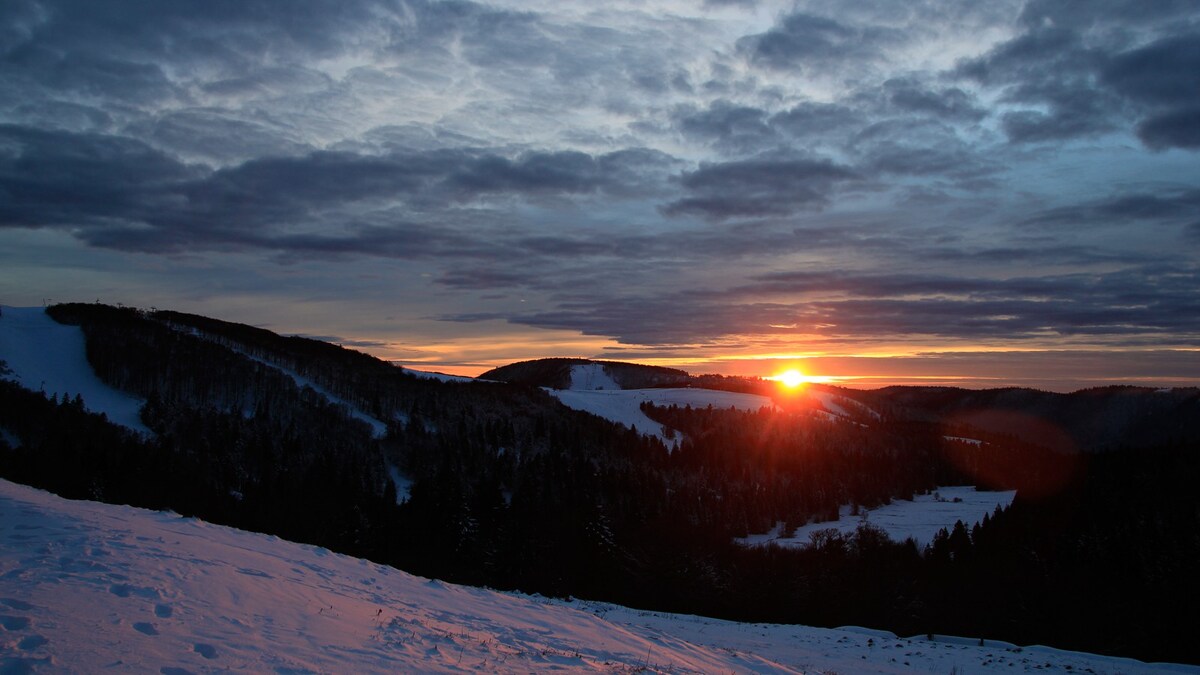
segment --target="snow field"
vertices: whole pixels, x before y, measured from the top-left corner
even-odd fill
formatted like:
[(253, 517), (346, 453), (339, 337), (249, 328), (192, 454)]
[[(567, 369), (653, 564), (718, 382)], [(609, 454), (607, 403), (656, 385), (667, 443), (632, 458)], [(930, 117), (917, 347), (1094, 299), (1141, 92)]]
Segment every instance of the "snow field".
[(841, 506), (839, 520), (820, 523), (810, 523), (797, 528), (793, 536), (782, 538), (783, 523), (779, 523), (769, 533), (752, 535), (738, 540), (741, 544), (754, 546), (773, 544), (785, 546), (807, 546), (813, 532), (832, 528), (844, 534), (852, 533), (864, 521), (881, 528), (895, 541), (902, 541), (911, 536), (921, 548), (929, 543), (941, 528), (951, 529), (960, 519), (968, 528), (981, 521), (984, 516), (993, 513), (997, 506), (1008, 507), (1015, 497), (1016, 491), (979, 492), (972, 486), (939, 487), (929, 495), (915, 495), (912, 501), (898, 500), (871, 510), (862, 508), (857, 516), (851, 515), (851, 506)]
[(27, 389), (41, 391), (48, 397), (54, 395), (72, 397), (80, 394), (88, 411), (105, 414), (113, 422), (147, 435), (152, 434), (140, 421), (140, 410), (144, 401), (108, 386), (97, 377), (86, 358), (85, 338), (80, 327), (57, 323), (39, 307), (18, 308), (5, 306), (0, 308), (0, 358), (13, 373), (9, 376)]
[(639, 611), (602, 603), (558, 601), (457, 586), (415, 577), (391, 568), (265, 535), (252, 534), (166, 513), (65, 499), (0, 480), (0, 672), (90, 672), (102, 667), (122, 672), (198, 673), (231, 670), (284, 673), (349, 672), (532, 672), (813, 673), (1005, 672), (1200, 673), (1199, 667), (1156, 664), (1049, 649), (937, 636), (904, 639), (883, 631), (737, 623), (697, 617)]

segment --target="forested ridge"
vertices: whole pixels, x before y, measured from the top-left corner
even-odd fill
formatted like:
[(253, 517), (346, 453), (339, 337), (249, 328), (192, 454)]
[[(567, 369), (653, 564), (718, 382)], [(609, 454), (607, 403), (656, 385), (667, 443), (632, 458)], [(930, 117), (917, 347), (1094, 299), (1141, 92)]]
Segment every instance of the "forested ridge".
[[(1182, 436), (1153, 447), (1084, 454), (1062, 453), (1010, 434), (887, 412), (869, 425), (821, 419), (789, 409), (752, 411), (649, 407), (644, 412), (681, 435), (678, 450), (602, 419), (566, 408), (537, 387), (499, 383), (446, 383), (421, 379), (377, 359), (329, 344), (192, 315), (88, 305), (58, 305), (48, 310), (57, 321), (80, 325), (87, 338), (88, 360), (104, 382), (147, 400), (142, 419), (153, 435), (145, 439), (87, 412), (76, 399), (54, 400), (0, 381), (0, 426), (18, 439), (17, 447), (0, 447), (0, 475), (69, 496), (161, 508), (326, 547), (451, 581), (608, 600), (633, 606), (742, 619), (873, 626), (911, 634), (933, 631), (1047, 644), (1152, 659), (1200, 661), (1187, 633), (1197, 627), (1169, 611), (1179, 597), (1198, 597), (1190, 566), (1200, 552), (1200, 509), (1190, 487), (1200, 475), (1194, 440)], [(912, 542), (894, 543), (869, 526), (850, 536), (823, 532), (808, 549), (748, 548), (731, 543), (736, 536), (831, 518), (841, 504), (879, 505), (946, 484), (1021, 490), (1014, 505), (975, 528), (953, 527), (922, 552)], [(322, 392), (298, 384), (292, 373), (386, 425), (381, 434)], [(389, 465), (413, 481), (408, 498), (398, 500)], [(963, 443), (947, 436), (985, 438), (986, 444)]]

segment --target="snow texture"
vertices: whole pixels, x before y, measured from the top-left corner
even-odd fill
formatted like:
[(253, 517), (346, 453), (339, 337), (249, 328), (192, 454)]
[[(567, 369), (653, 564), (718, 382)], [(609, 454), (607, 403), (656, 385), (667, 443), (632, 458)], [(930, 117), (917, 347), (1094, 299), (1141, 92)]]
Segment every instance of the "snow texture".
[(864, 521), (883, 529), (892, 540), (902, 541), (911, 536), (921, 548), (929, 543), (941, 528), (951, 529), (959, 519), (969, 528), (995, 511), (997, 506), (1006, 507), (1012, 503), (1017, 491), (1002, 491), (982, 492), (971, 486), (940, 487), (929, 495), (916, 495), (912, 501), (900, 500), (869, 510), (862, 508), (857, 516), (851, 515), (851, 506), (841, 506), (839, 520), (819, 523), (811, 523), (797, 528), (793, 536), (782, 539), (783, 524), (779, 523), (770, 533), (753, 535), (737, 540), (744, 545), (762, 545), (805, 546), (810, 543), (810, 536), (813, 532), (831, 528), (846, 534), (851, 533)]
[(677, 441), (667, 439), (665, 428), (645, 415), (640, 408), (641, 403), (648, 401), (660, 406), (676, 405), (681, 407), (704, 408), (709, 407), (727, 409), (731, 407), (746, 411), (756, 411), (763, 407), (770, 407), (774, 405), (770, 398), (759, 395), (695, 388), (637, 389), (606, 389), (592, 390), (575, 388), (568, 390), (545, 389), (568, 407), (586, 412), (629, 427), (635, 427), (642, 434), (659, 437), (669, 448)]
[(0, 306), (0, 357), (12, 372), (8, 377), (30, 390), (41, 391), (48, 397), (53, 395), (72, 398), (77, 394), (81, 396), (87, 409), (92, 412), (105, 414), (110, 421), (147, 435), (152, 434), (140, 421), (140, 410), (145, 401), (108, 386), (99, 379), (87, 361), (85, 339), (81, 327), (56, 323), (41, 307), (20, 308)]
[(991, 672), (1200, 673), (1200, 668), (1137, 661), (990, 641), (939, 636), (900, 638), (885, 631), (739, 623), (634, 610), (602, 603), (558, 601), (457, 586), (415, 577), (392, 568), (263, 535), (248, 533), (170, 514), (61, 498), (0, 480), (0, 672), (120, 672), (195, 673), (233, 671), (288, 673), (494, 672), (813, 673), (987, 673)]

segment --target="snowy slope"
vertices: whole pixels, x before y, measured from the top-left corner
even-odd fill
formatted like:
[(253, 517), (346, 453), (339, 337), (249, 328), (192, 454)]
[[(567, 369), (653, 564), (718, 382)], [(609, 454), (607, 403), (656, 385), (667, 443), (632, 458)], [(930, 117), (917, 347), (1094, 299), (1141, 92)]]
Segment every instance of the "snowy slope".
[(97, 377), (87, 361), (84, 335), (80, 327), (59, 324), (46, 314), (42, 308), (18, 308), (3, 306), (0, 310), (0, 357), (13, 372), (12, 377), (26, 388), (52, 395), (81, 396), (87, 409), (93, 412), (106, 414), (111, 421), (142, 433), (151, 434), (141, 422), (139, 412), (144, 401), (108, 386)]
[(738, 623), (638, 611), (601, 603), (562, 602), (444, 584), (317, 548), (222, 527), (165, 513), (65, 499), (0, 480), (0, 672), (89, 672), (102, 669), (124, 672), (198, 673), (231, 670), (286, 673), (345, 672), (497, 672), (570, 671), (708, 673), (815, 673), (999, 672), (1200, 673), (1200, 668), (1144, 663), (1034, 647), (1021, 649), (1002, 643), (939, 637), (904, 639), (879, 631)]
[(663, 426), (647, 417), (640, 409), (641, 402), (649, 401), (660, 406), (676, 405), (681, 407), (689, 405), (694, 408), (704, 408), (711, 405), (715, 408), (735, 408), (747, 411), (756, 411), (764, 406), (769, 407), (774, 404), (769, 397), (750, 394), (704, 389), (682, 388), (664, 389), (609, 389), (595, 390), (575, 389), (567, 390), (545, 389), (568, 407), (590, 413), (628, 427), (635, 427), (643, 434), (656, 436), (669, 446), (676, 442), (667, 439)]
[(620, 386), (609, 374), (602, 364), (594, 363), (578, 364), (571, 367), (571, 377), (570, 390), (621, 390)]
[(846, 534), (853, 532), (862, 520), (879, 527), (893, 540), (902, 541), (911, 536), (921, 547), (929, 543), (941, 528), (951, 529), (959, 519), (969, 527), (983, 520), (983, 516), (992, 514), (997, 506), (1008, 507), (1015, 497), (1016, 491), (978, 492), (974, 486), (939, 487), (934, 493), (927, 495), (915, 495), (912, 501), (898, 500), (871, 510), (861, 509), (858, 516), (851, 515), (851, 507), (841, 507), (839, 520), (820, 523), (812, 523), (797, 528), (793, 537), (781, 538), (781, 524), (767, 534), (757, 534), (738, 540), (745, 545), (763, 545), (771, 543), (789, 546), (803, 546), (809, 544), (811, 532), (831, 528)]

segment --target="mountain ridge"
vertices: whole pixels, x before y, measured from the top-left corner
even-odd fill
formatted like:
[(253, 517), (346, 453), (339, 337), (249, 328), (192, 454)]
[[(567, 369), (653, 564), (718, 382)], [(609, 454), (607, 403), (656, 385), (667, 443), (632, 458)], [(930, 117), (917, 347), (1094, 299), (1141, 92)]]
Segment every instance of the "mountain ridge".
[[(1200, 479), (1200, 456), (1189, 436), (1145, 447), (1072, 454), (955, 420), (952, 402), (967, 394), (929, 390), (929, 401), (889, 401), (888, 396), (812, 384), (806, 390), (831, 413), (816, 416), (805, 405), (692, 405), (697, 388), (646, 390), (687, 392), (688, 397), (647, 400), (637, 411), (674, 433), (674, 446), (591, 414), (569, 409), (540, 387), (498, 382), (443, 382), (415, 376), (393, 365), (343, 347), (191, 315), (92, 305), (51, 306), (50, 316), (77, 327), (89, 371), (105, 383), (145, 402), (139, 415), (149, 436), (116, 426), (81, 400), (0, 380), (0, 476), (78, 499), (95, 499), (174, 511), (386, 563), (416, 574), (495, 588), (614, 601), (629, 606), (745, 620), (882, 627), (900, 633), (962, 633), (1170, 660), (1199, 660), (1186, 636), (1194, 625), (1170, 622), (1169, 602), (1197, 585), (1190, 566), (1200, 554), (1200, 525), (1191, 487)], [(868, 512), (952, 485), (1018, 491), (1010, 505), (977, 523), (946, 523), (927, 547), (893, 539), (868, 523), (850, 532), (827, 532), (786, 550), (743, 546), (734, 541), (778, 528), (779, 536), (838, 518), (842, 510)], [(580, 386), (610, 386), (593, 367)], [(597, 397), (629, 392), (583, 389), (572, 392)], [(965, 592), (988, 600), (967, 607), (958, 602)], [(726, 378), (732, 387), (771, 384)], [(1112, 605), (1128, 610), (1108, 621)], [(1184, 396), (1126, 391), (1129, 396)]]

